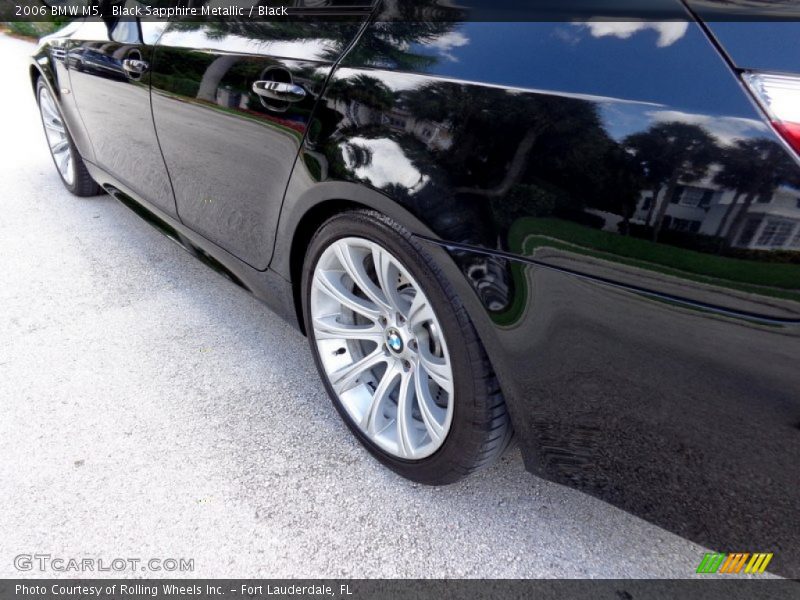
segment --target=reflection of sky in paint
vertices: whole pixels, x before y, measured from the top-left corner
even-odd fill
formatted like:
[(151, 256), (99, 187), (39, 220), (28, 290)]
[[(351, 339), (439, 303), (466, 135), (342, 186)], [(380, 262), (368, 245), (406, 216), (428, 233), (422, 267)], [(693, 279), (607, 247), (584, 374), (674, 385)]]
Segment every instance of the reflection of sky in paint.
[[(623, 24), (602, 29), (593, 24), (555, 23), (498, 23), (470, 22), (453, 24), (449, 39), (458, 39), (464, 44), (447, 46), (445, 57), (436, 36), (424, 44), (410, 44), (408, 52), (425, 55), (436, 59), (435, 64), (424, 68), (424, 72), (451, 78), (525, 88), (532, 88), (665, 104), (682, 111), (752, 117), (755, 111), (742, 92), (733, 75), (697, 25), (676, 22), (664, 25), (651, 23), (639, 27)], [(461, 37), (453, 37), (452, 31), (457, 31)]]
[(437, 49), (441, 58), (453, 62), (458, 62), (458, 57), (453, 51), (457, 48), (467, 45), (470, 41), (462, 32), (455, 30), (433, 38), (429, 41), (427, 45)]
[[(355, 137), (350, 139), (343, 149), (343, 158), (347, 167), (352, 170), (357, 177), (367, 179), (374, 186), (380, 189), (393, 184), (407, 188), (413, 193), (425, 185), (430, 178), (426, 175), (422, 175), (419, 171), (407, 157), (398, 143), (389, 139), (370, 139), (362, 137)], [(359, 148), (368, 152), (372, 156), (366, 165), (356, 167), (352, 147)]]
[(688, 30), (690, 23), (673, 21), (667, 22), (621, 22), (595, 21), (594, 22), (576, 23), (574, 25), (587, 28), (593, 37), (598, 38), (611, 36), (623, 39), (628, 39), (637, 33), (649, 30), (655, 31), (658, 35), (655, 46), (662, 48), (670, 46), (682, 38)]
[(184, 48), (193, 48), (231, 53), (270, 55), (275, 57), (296, 58), (310, 60), (321, 60), (326, 57), (326, 52), (337, 51), (341, 46), (336, 40), (315, 38), (306, 39), (273, 41), (260, 38), (250, 38), (233, 34), (227, 34), (219, 37), (207, 35), (203, 29), (187, 31), (170, 31), (162, 38), (161, 45)]
[(739, 139), (755, 136), (771, 136), (769, 128), (764, 122), (755, 119), (736, 117), (722, 117), (657, 108), (651, 105), (607, 102), (600, 105), (601, 118), (610, 136), (617, 140), (621, 140), (631, 134), (647, 129), (650, 125), (660, 122), (678, 122), (697, 125), (707, 130), (722, 145), (729, 145)]
[[(618, 140), (658, 122), (678, 121), (703, 127), (724, 146), (744, 137), (772, 135), (742, 91), (738, 83), (699, 28), (686, 22), (649, 23), (460, 23), (457, 29), (433, 38), (426, 45), (412, 44), (407, 51), (437, 57), (437, 62), (425, 71), (439, 77), (560, 94), (597, 103), (601, 117), (610, 135)], [(413, 89), (425, 84), (428, 78), (388, 71), (373, 71), (371, 75), (383, 80), (388, 87), (397, 91)], [(457, 45), (441, 39), (460, 41)]]

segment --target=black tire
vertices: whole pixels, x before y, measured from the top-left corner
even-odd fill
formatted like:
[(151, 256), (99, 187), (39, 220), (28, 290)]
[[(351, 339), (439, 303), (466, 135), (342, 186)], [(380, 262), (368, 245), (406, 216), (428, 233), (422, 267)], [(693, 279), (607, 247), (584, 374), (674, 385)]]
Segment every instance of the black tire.
[[(55, 159), (51, 151), (51, 157), (64, 186), (69, 192), (76, 196), (81, 197), (97, 196), (103, 193), (102, 189), (93, 179), (86, 168), (85, 164), (72, 139), (67, 127), (65, 127), (69, 145), (72, 153), (72, 164), (74, 172), (73, 182), (71, 184), (66, 180), (58, 169)], [(47, 89), (44, 82), (40, 77), (37, 82), (36, 92), (37, 104), (40, 104), (40, 93), (43, 88)], [(63, 114), (61, 114), (61, 118), (64, 123)], [(56, 109), (60, 111), (56, 104)], [(41, 117), (41, 106), (39, 106), (40, 110)]]
[[(336, 215), (323, 224), (312, 238), (305, 257), (302, 276), (303, 313), (310, 344), (316, 364), (327, 391), (340, 415), (356, 437), (378, 460), (403, 477), (422, 484), (439, 485), (452, 483), (492, 463), (499, 458), (512, 441), (513, 430), (499, 385), (484, 348), (464, 307), (452, 287), (430, 257), (409, 232), (391, 219), (374, 211), (358, 210)], [(401, 261), (428, 297), (440, 322), (451, 357), (454, 385), (454, 411), (450, 429), (441, 447), (429, 457), (419, 460), (404, 460), (387, 453), (366, 436), (352, 420), (335, 393), (322, 366), (310, 317), (311, 284), (316, 264), (327, 247), (335, 241), (347, 237), (360, 237), (381, 245)]]

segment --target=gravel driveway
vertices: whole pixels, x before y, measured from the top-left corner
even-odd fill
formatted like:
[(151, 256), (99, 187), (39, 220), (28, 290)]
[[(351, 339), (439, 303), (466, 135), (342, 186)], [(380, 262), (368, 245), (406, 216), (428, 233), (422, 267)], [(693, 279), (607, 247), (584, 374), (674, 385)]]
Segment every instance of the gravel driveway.
[(194, 559), (196, 577), (686, 577), (693, 573), (705, 549), (590, 497), (527, 474), (518, 451), (511, 451), (498, 465), (461, 483), (437, 489), (412, 484), (385, 470), (353, 441), (320, 386), (305, 339), (243, 291), (205, 267), (108, 196), (78, 200), (64, 191), (49, 157), (25, 69), (33, 45), (0, 35), (0, 173), (2, 212), (0, 219), (0, 506), (0, 577), (20, 576), (12, 561), (21, 553), (110, 560), (118, 557)]

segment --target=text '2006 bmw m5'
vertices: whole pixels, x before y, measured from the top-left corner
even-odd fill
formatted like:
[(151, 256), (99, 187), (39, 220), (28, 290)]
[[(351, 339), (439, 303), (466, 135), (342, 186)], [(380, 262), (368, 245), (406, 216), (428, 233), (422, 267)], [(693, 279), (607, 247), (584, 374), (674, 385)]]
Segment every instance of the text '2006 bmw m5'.
[(76, 21), (42, 41), (29, 69), (50, 149), (64, 185), (78, 197), (108, 192), (299, 327), (307, 336), (324, 385), (347, 426), (374, 457), (409, 479), (430, 484), (451, 483), (496, 460), (515, 438), (531, 473), (575, 487), (714, 548), (774, 552), (773, 570), (800, 576), (798, 467), (800, 456), (800, 32), (797, 21), (772, 17), (744, 22), (735, 18), (748, 2), (660, 0), (629, 16), (633, 2), (538, 2), (546, 20), (525, 15), (525, 2), (346, 1), (261, 3), (291, 6), (291, 18), (267, 20), (217, 18), (157, 20), (113, 17), (109, 7), (141, 7), (134, 1), (103, 3), (106, 19)]

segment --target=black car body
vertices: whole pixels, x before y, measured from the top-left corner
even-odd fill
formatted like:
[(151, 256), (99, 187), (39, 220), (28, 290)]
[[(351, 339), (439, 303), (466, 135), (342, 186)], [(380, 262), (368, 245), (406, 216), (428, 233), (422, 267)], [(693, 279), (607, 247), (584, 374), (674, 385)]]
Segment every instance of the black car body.
[[(288, 23), (237, 21), (80, 23), (44, 40), (34, 59), (30, 77), (46, 80), (92, 177), (108, 191), (257, 296), (279, 314), (303, 329), (299, 282), (305, 249), (318, 226), (334, 213), (356, 206), (373, 209), (403, 224), (426, 248), (461, 297), (497, 374), (528, 470), (544, 478), (573, 486), (718, 551), (775, 552), (771, 571), (800, 577), (800, 487), (800, 171), (797, 155), (769, 120), (741, 76), (751, 70), (800, 74), (797, 22), (703, 22), (694, 11), (723, 19), (727, 3), (659, 1), (665, 21), (597, 21), (580, 12), (566, 20), (485, 22), (480, 1), (456, 8), (434, 2), (347, 3), (344, 19), (298, 18)], [(266, 101), (251, 91), (253, 80), (266, 78), (302, 87), (302, 101)], [(149, 71), (121, 78), (116, 65), (125, 58), (146, 61)]]

